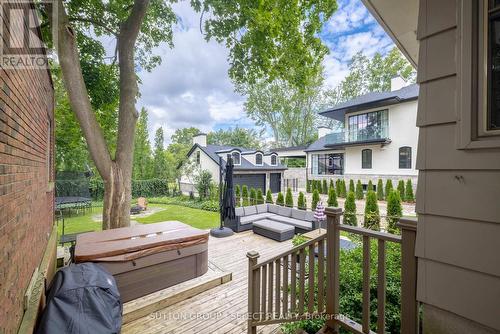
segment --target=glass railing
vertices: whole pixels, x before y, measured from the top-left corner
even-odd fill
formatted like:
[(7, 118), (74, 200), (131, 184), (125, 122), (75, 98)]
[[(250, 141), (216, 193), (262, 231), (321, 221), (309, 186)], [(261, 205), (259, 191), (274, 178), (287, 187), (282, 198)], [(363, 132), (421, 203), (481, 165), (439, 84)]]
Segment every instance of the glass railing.
[(325, 145), (347, 144), (352, 143), (368, 141), (373, 141), (378, 140), (387, 139), (389, 134), (388, 126), (375, 127), (369, 127), (362, 129), (358, 129), (355, 131), (343, 132), (337, 132), (326, 135), (325, 141)]

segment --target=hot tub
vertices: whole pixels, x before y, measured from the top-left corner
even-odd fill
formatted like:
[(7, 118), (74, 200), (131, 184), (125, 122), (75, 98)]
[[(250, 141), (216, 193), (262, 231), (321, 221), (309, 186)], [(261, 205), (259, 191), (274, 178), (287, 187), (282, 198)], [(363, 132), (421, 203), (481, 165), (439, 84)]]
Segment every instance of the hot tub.
[(77, 236), (75, 252), (75, 263), (92, 262), (101, 264), (114, 276), (123, 302), (129, 301), (202, 275), (208, 271), (208, 232), (197, 229), (177, 221), (170, 221), (153, 224), (147, 224), (96, 232), (85, 233)]

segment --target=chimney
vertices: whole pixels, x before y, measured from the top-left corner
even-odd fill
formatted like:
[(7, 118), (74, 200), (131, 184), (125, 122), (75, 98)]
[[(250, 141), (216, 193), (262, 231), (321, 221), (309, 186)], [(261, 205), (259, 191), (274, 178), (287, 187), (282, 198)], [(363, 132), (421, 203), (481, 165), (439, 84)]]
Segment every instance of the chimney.
[(194, 136), (193, 137), (193, 145), (197, 144), (201, 146), (202, 147), (206, 147), (207, 145), (207, 135), (204, 133), (200, 133)]
[(321, 138), (327, 135), (328, 134), (332, 131), (330, 128), (324, 126), (320, 126), (317, 128), (318, 134), (318, 138)]
[(409, 84), (400, 76), (396, 76), (391, 79), (391, 91), (394, 91), (399, 90), (407, 86)]

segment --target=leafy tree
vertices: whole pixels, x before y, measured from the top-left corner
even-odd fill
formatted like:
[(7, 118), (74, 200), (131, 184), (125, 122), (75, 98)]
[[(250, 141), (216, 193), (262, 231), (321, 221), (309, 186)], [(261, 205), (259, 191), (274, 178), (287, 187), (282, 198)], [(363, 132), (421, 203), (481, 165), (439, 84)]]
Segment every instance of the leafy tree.
[(266, 195), (266, 203), (271, 204), (275, 203), (273, 201), (272, 194), (270, 189), (268, 189)]
[(369, 180), (367, 187), (367, 191), (374, 191), (374, 187), (373, 184), (371, 180)]
[(235, 187), (235, 197), (237, 206), (240, 206), (241, 204), (241, 196), (240, 187), (241, 186), (237, 185)]
[(167, 156), (164, 147), (164, 135), (162, 127), (159, 127), (155, 133), (155, 140), (153, 160), (153, 170), (155, 177), (160, 178), (167, 178), (169, 175), (168, 171), (168, 167)]
[(285, 203), (287, 207), (292, 207), (294, 206), (292, 193), (290, 188), (287, 188), (285, 199)]
[(324, 179), (322, 183), (322, 193), (324, 194), (328, 194), (328, 188), (327, 181)]
[(343, 223), (347, 225), (356, 226), (357, 226), (357, 215), (356, 210), (355, 195), (353, 192), (349, 192), (349, 193), (344, 204), (344, 214)]
[(250, 205), (249, 200), (248, 186), (244, 185), (242, 187), (242, 206), (248, 206)]
[(195, 176), (195, 187), (198, 193), (201, 200), (207, 199), (209, 197), (210, 193), (210, 189), (212, 181), (212, 174), (207, 170), (202, 170), (199, 174)]
[[(57, 0), (41, 4), (42, 17), (49, 20), (42, 23), (47, 35), (53, 30), (57, 35), (55, 47), (72, 110), (79, 122), (94, 164), (105, 183), (103, 229), (130, 226), (131, 182), (133, 167), (133, 155), (134, 137), (137, 119), (136, 100), (139, 95), (137, 68), (150, 71), (161, 62), (161, 58), (153, 53), (161, 43), (173, 47), (173, 26), (177, 19), (170, 2), (142, 0), (119, 0), (103, 3), (97, 1)], [(194, 0), (189, 2), (196, 11), (211, 14), (204, 22), (205, 39), (214, 39), (229, 48), (230, 77), (238, 85), (265, 80), (269, 82), (281, 79), (295, 87), (302, 87), (321, 75), (323, 59), (329, 49), (322, 43), (318, 34), (337, 8), (336, 1), (317, 0), (305, 2), (296, 2), (283, 6), (280, 1), (274, 0), (265, 4), (240, 0), (233, 2), (214, 0)], [(118, 90), (118, 127), (115, 152), (106, 140), (96, 115), (97, 111), (92, 104), (89, 95), (89, 81), (85, 80), (80, 59), (85, 46), (78, 38), (81, 34), (102, 50), (104, 37), (116, 37), (115, 59), (111, 63)], [(103, 55), (93, 66), (100, 69), (109, 60)], [(102, 96), (109, 93), (105, 90), (101, 90)], [(52, 6), (57, 6), (57, 11), (52, 11)]]
[(307, 208), (306, 200), (304, 194), (301, 192), (299, 192), (298, 199), (298, 203), (297, 205), (298, 209), (302, 210), (306, 210)]
[(152, 154), (151, 146), (149, 141), (148, 126), (148, 113), (146, 109), (142, 107), (137, 124), (135, 137), (134, 144), (134, 153), (133, 174), (133, 178), (139, 180), (143, 180), (148, 179), (152, 177), (152, 161), (151, 152)]
[(258, 190), (257, 188), (256, 203), (257, 204), (261, 204), (265, 203), (262, 191), (263, 190), (259, 188)]
[(306, 180), (306, 191), (307, 193), (311, 193), (311, 180)]
[(399, 229), (396, 225), (399, 221), (402, 216), (402, 209), (401, 200), (400, 196), (399, 191), (393, 191), (388, 195), (387, 202), (387, 221), (388, 227), (387, 225), (388, 232), (393, 233), (399, 234)]
[(390, 179), (386, 181), (385, 189), (384, 193), (385, 191), (386, 200), (388, 195), (393, 189), (393, 185), (391, 180)]
[(405, 194), (405, 201), (411, 203), (415, 202), (414, 192), (413, 191), (413, 187), (411, 179), (408, 179), (406, 183)]
[(283, 193), (279, 192), (277, 196), (276, 204), (280, 206), (284, 206), (284, 198)]
[(256, 205), (257, 203), (257, 196), (256, 189), (252, 187), (250, 190), (250, 205)]
[(234, 128), (222, 129), (216, 130), (218, 131), (208, 133), (207, 138), (208, 144), (218, 145), (222, 145), (238, 147), (257, 149), (261, 149), (261, 134), (253, 129), (247, 129), (236, 127)]
[(367, 192), (366, 197), (364, 223), (364, 227), (374, 230), (380, 230), (380, 216), (376, 193), (372, 190)]
[(353, 180), (352, 178), (349, 182), (349, 185), (348, 192), (355, 192), (355, 185)]
[(405, 198), (405, 185), (404, 180), (399, 180), (397, 189), (400, 195), (400, 197), (404, 202)]
[(363, 186), (362, 185), (360, 180), (358, 180), (356, 185), (356, 189), (355, 195), (356, 193), (356, 199), (361, 200), (364, 198)]
[(313, 192), (312, 199), (312, 210), (316, 210), (317, 204), (319, 203), (320, 199), (320, 195), (317, 189)]
[(382, 179), (379, 179), (377, 185), (377, 198), (380, 202), (381, 201), (385, 199), (384, 194), (383, 183)]
[(327, 202), (329, 207), (338, 207), (337, 195), (333, 186), (331, 186), (329, 187), (328, 196), (328, 200)]

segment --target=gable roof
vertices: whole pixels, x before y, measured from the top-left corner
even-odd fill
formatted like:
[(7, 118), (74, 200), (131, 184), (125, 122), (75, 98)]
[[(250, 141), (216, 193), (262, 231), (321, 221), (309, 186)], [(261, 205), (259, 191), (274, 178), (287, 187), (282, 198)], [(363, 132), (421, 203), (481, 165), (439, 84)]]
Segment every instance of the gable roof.
[(348, 113), (365, 110), (373, 108), (386, 106), (418, 99), (419, 89), (418, 84), (413, 84), (395, 91), (373, 92), (362, 95), (350, 100), (336, 105), (329, 109), (319, 113), (320, 115), (342, 121), (344, 121), (345, 114)]

